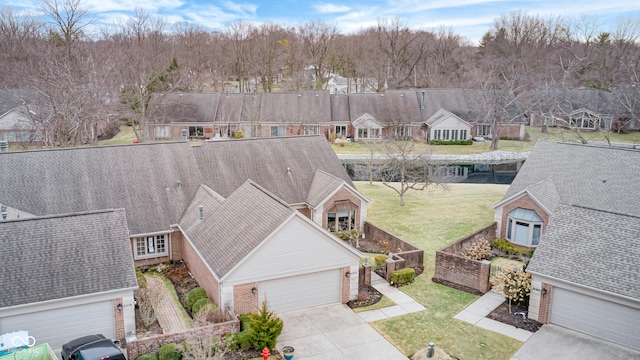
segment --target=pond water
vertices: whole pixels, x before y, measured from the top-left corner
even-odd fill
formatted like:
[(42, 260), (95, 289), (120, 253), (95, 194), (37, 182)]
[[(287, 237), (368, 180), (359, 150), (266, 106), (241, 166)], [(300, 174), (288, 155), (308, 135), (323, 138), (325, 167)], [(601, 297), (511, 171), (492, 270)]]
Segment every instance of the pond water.
[[(518, 160), (499, 164), (484, 163), (458, 164), (449, 164), (433, 165), (429, 167), (429, 175), (442, 179), (442, 182), (453, 183), (505, 184), (511, 184), (525, 160)], [(342, 164), (353, 181), (368, 181), (370, 176), (369, 166), (367, 162), (363, 160), (342, 160)], [(373, 181), (379, 181), (382, 179), (380, 170), (374, 167), (373, 172)], [(397, 177), (393, 180), (398, 181)]]

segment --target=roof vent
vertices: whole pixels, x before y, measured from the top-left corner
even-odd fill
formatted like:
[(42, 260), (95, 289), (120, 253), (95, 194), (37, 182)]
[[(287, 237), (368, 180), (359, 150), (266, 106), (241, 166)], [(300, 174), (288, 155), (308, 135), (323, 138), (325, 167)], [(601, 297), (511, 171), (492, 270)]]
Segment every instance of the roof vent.
[(253, 92), (253, 96), (256, 96), (256, 90), (254, 87)]
[(607, 180), (606, 178), (602, 180), (603, 185), (604, 184), (608, 181)]
[(0, 153), (4, 153), (8, 152), (8, 141), (0, 141)]
[(287, 174), (289, 174), (290, 176), (291, 172), (291, 168), (289, 167), (287, 167)]
[(181, 188), (181, 181), (179, 180), (176, 181), (176, 186), (177, 188)]
[(230, 96), (229, 95), (229, 91), (226, 91), (226, 97)]
[(203, 205), (199, 205), (198, 207), (199, 211), (199, 219), (202, 220), (204, 219), (204, 207)]

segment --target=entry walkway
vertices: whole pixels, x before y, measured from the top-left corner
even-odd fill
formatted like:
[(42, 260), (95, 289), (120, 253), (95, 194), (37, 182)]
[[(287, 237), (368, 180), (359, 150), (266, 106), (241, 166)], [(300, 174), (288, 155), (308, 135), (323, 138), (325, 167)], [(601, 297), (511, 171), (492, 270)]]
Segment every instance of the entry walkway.
[(153, 302), (152, 304), (157, 317), (157, 319), (165, 334), (179, 332), (191, 328), (191, 324), (187, 323), (182, 316), (182, 311), (175, 302), (162, 280), (154, 276), (145, 275), (147, 282), (147, 288), (153, 298)]
[(485, 317), (505, 301), (504, 297), (492, 291), (490, 291), (468, 306), (455, 316), (454, 318), (473, 324), (479, 327), (499, 333), (516, 339), (525, 342), (531, 337), (533, 333), (528, 331), (487, 318)]
[(407, 314), (425, 310), (426, 308), (398, 289), (388, 284), (385, 279), (373, 272), (371, 274), (371, 284), (375, 289), (395, 302), (397, 305), (374, 310), (365, 311), (357, 313), (360, 317), (367, 322), (371, 322), (383, 319)]

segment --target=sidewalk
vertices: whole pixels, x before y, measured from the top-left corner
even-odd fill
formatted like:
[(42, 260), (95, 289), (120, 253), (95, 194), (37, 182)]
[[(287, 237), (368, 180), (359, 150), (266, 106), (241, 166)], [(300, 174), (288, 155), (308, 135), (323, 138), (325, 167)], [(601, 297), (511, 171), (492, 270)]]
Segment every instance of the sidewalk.
[(147, 282), (147, 287), (155, 297), (152, 305), (157, 316), (157, 319), (165, 334), (170, 333), (179, 332), (190, 328), (192, 326), (184, 322), (180, 310), (175, 303), (164, 284), (161, 280), (154, 276), (145, 275)]
[(403, 315), (410, 313), (421, 311), (426, 309), (425, 307), (417, 302), (412, 298), (396, 288), (391, 286), (381, 277), (373, 271), (371, 275), (372, 286), (381, 293), (394, 301), (397, 305), (379, 309), (366, 311), (357, 313), (361, 318), (367, 322), (371, 322), (387, 318)]
[(492, 291), (490, 291), (468, 306), (455, 316), (454, 318), (470, 323), (485, 329), (489, 330), (514, 338), (523, 342), (527, 341), (534, 333), (487, 318), (485, 317), (505, 301), (504, 297)]

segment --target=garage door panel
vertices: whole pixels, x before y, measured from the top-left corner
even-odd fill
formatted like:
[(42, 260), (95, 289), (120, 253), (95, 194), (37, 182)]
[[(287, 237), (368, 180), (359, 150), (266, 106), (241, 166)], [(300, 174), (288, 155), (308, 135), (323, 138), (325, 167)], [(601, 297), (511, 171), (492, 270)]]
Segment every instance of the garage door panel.
[(259, 283), (259, 297), (261, 301), (266, 299), (271, 310), (278, 313), (327, 304), (341, 302), (341, 269), (333, 270), (265, 281)]
[(37, 344), (48, 343), (50, 347), (56, 351), (65, 343), (78, 337), (90, 334), (102, 333), (108, 338), (115, 338), (115, 328), (112, 301), (104, 301), (95, 303), (87, 304), (8, 317), (0, 319), (0, 333), (4, 333), (16, 331), (25, 330), (36, 339)]
[(554, 288), (552, 296), (549, 322), (558, 325), (580, 332), (610, 341), (640, 351), (640, 310), (582, 294), (559, 288)]

